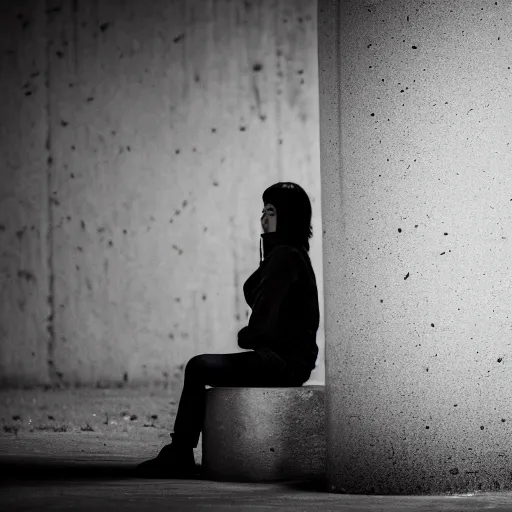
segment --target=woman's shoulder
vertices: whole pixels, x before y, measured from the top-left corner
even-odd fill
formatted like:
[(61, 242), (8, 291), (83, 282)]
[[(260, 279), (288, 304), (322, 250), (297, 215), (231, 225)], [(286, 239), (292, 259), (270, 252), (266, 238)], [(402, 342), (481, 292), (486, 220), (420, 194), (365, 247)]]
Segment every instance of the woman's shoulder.
[(288, 264), (295, 264), (299, 266), (306, 264), (307, 266), (304, 255), (300, 249), (294, 246), (286, 244), (282, 244), (275, 246), (269, 256), (269, 260), (271, 257), (274, 261), (285, 262)]
[(285, 244), (280, 244), (275, 246), (271, 253), (271, 255), (273, 254), (278, 257), (288, 257), (291, 255), (300, 255), (300, 250), (295, 247), (291, 245)]

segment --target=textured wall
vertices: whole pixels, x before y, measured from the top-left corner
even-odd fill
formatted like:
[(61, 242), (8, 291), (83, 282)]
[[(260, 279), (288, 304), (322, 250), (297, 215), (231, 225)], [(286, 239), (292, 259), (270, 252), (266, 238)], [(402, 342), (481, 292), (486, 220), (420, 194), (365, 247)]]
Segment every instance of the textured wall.
[[(8, 8), (5, 2), (0, 5), (0, 92), (1, 96), (0, 117), (0, 380), (4, 383), (9, 381), (31, 385), (49, 381), (48, 365), (49, 341), (52, 322), (51, 313), (50, 279), (51, 255), (49, 249), (51, 228), (48, 163), (48, 104), (47, 79), (45, 75), (46, 54), (44, 40), (45, 20), (39, 13), (32, 21), (30, 28), (25, 27), (23, 19), (18, 14), (18, 9)], [(25, 1), (23, 11), (29, 6)]]
[[(310, 252), (318, 280), (322, 312), (322, 252), (319, 163), (316, 5), (306, 0), (249, 2), (215, 1), (47, 1), (3, 2), (1, 6), (1, 91), (10, 100), (1, 104), (0, 274), (0, 369), (3, 385), (40, 383), (91, 384), (165, 382), (176, 388), (187, 360), (196, 354), (238, 352), (235, 333), (247, 323), (248, 311), (241, 285), (258, 266), (262, 190), (279, 180), (300, 182), (312, 198), (314, 235)], [(319, 365), (312, 377), (323, 379), (323, 330), (319, 330)]]
[(321, 0), (319, 4), (319, 60), (326, 345), (327, 472), (331, 491), (355, 493), (437, 493), (512, 489), (512, 336), (510, 323), (512, 316), (512, 119), (512, 2), (395, 0), (370, 2)]

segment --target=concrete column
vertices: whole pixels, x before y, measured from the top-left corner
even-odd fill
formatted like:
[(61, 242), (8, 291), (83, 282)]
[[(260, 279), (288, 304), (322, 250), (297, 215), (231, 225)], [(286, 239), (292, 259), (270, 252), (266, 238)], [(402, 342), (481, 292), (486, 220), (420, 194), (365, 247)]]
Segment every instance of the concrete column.
[(330, 492), (380, 494), (438, 494), (512, 489), (512, 221), (512, 2), (393, 0), (319, 0), (319, 57), (322, 195), (326, 355), (326, 420), (327, 474)]

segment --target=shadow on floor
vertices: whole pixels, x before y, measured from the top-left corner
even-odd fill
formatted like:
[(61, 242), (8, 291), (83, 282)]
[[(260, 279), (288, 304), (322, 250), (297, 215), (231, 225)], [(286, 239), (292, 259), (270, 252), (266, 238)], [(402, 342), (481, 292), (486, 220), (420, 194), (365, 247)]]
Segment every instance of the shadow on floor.
[(13, 481), (28, 480), (33, 481), (66, 480), (84, 479), (91, 480), (122, 479), (135, 478), (134, 469), (136, 464), (130, 465), (124, 463), (114, 464), (116, 463), (103, 464), (99, 463), (89, 464), (72, 464), (55, 462), (35, 461), (28, 462), (15, 460), (11, 461), (0, 461), (0, 472), (5, 480)]
[[(39, 482), (75, 480), (123, 480), (135, 478), (140, 480), (141, 476), (135, 474), (134, 470), (137, 464), (117, 463), (99, 463), (77, 464), (54, 461), (34, 460), (24, 461), (23, 460), (0, 460), (0, 472), (3, 481), (13, 483), (27, 481), (32, 483)], [(307, 492), (327, 492), (327, 482), (323, 479), (309, 480), (288, 480), (273, 482), (281, 485), (291, 490)], [(197, 476), (194, 480), (207, 480), (201, 474), (201, 465), (196, 463)]]
[(328, 492), (328, 482), (324, 479), (320, 480), (310, 480), (304, 481), (286, 482), (282, 482), (288, 489), (293, 490), (308, 492)]

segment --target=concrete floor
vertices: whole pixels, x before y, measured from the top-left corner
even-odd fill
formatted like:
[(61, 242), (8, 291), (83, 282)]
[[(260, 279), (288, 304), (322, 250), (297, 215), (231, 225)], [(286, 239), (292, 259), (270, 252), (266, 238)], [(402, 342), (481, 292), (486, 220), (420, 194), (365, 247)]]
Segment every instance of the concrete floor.
[[(481, 493), (471, 496), (371, 496), (330, 494), (322, 482), (288, 482), (257, 484), (215, 482), (203, 479), (189, 480), (149, 480), (133, 478), (132, 469), (136, 463), (155, 456), (161, 446), (168, 443), (176, 407), (165, 390), (125, 390), (23, 391), (0, 393), (0, 472), (2, 483), (0, 490), (0, 511), (113, 510), (127, 512), (132, 510), (221, 511), (237, 510), (250, 511), (347, 511), (466, 511), (489, 510), (512, 511), (512, 493)], [(201, 463), (200, 445), (196, 453), (196, 463)]]

